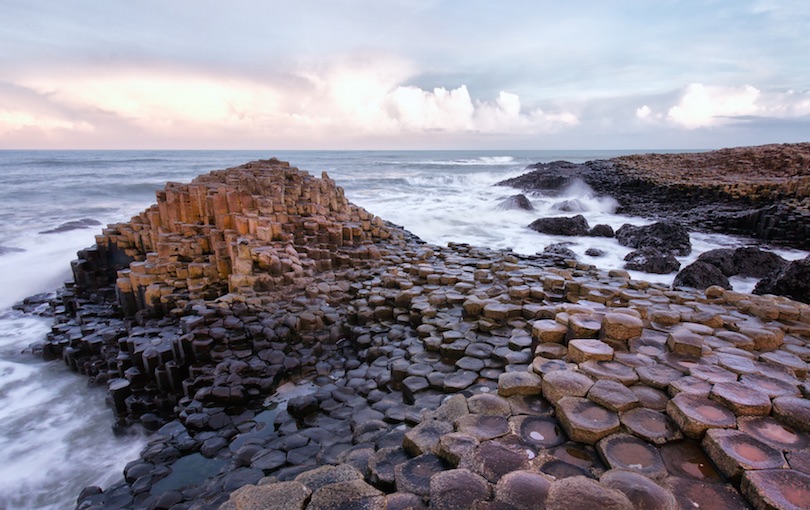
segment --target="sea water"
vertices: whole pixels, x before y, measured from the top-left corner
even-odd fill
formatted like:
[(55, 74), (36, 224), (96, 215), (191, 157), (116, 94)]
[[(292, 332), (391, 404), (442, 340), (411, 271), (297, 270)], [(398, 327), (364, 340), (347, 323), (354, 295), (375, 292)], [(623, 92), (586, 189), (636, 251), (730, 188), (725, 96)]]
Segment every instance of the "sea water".
[[(52, 291), (70, 277), (69, 264), (79, 249), (92, 245), (102, 226), (46, 233), (70, 221), (91, 220), (104, 224), (125, 221), (156, 201), (154, 193), (168, 181), (187, 182), (198, 174), (275, 156), (317, 176), (326, 171), (345, 191), (350, 201), (434, 244), (444, 245), (452, 241), (529, 254), (540, 252), (551, 243), (568, 242), (580, 260), (606, 269), (622, 267), (629, 248), (619, 246), (613, 239), (546, 236), (525, 227), (539, 216), (584, 214), (590, 225), (604, 223), (616, 229), (625, 223), (644, 224), (651, 220), (615, 215), (616, 201), (596, 195), (582, 182), (555, 196), (529, 195), (535, 211), (499, 210), (499, 203), (520, 191), (492, 184), (525, 173), (527, 164), (560, 160), (579, 162), (612, 157), (637, 151), (111, 151), (0, 151), (0, 382), (0, 509), (71, 508), (80, 489), (91, 484), (105, 487), (120, 478), (124, 464), (135, 458), (147, 439), (137, 434), (118, 438), (112, 434), (113, 412), (104, 404), (104, 388), (88, 388), (85, 378), (69, 372), (60, 361), (43, 362), (32, 355), (28, 346), (44, 338), (50, 327), (48, 319), (13, 311), (10, 306), (29, 295)], [(709, 249), (750, 244), (750, 240), (715, 234), (692, 234), (693, 254), (679, 259), (684, 266)], [(564, 200), (578, 200), (582, 210), (573, 214), (558, 210)], [(633, 277), (669, 283), (674, 275), (652, 275), (633, 272)], [(776, 250), (789, 259), (803, 258), (807, 253), (793, 250)], [(734, 280), (735, 288), (745, 291), (752, 289), (755, 281)], [(606, 255), (597, 258), (585, 255), (587, 248), (600, 248)]]

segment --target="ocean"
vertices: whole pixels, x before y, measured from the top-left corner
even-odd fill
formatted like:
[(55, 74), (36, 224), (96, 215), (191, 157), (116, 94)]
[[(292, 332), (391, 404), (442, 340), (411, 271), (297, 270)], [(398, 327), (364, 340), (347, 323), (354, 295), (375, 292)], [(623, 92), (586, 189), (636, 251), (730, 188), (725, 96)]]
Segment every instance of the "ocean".
[[(154, 193), (168, 181), (187, 182), (199, 174), (273, 156), (318, 176), (325, 170), (345, 191), (350, 201), (432, 243), (443, 245), (453, 241), (528, 254), (540, 252), (549, 244), (570, 241), (580, 260), (606, 269), (623, 267), (623, 258), (630, 250), (607, 238), (570, 239), (543, 235), (525, 228), (536, 218), (549, 215), (571, 216), (555, 208), (561, 201), (578, 199), (590, 225), (604, 223), (618, 229), (623, 223), (644, 224), (650, 220), (615, 215), (616, 202), (609, 198), (596, 196), (586, 185), (573, 186), (558, 197), (530, 196), (536, 211), (499, 210), (498, 204), (518, 190), (492, 186), (495, 182), (524, 173), (528, 164), (558, 160), (577, 162), (614, 157), (639, 151), (0, 151), (0, 366), (0, 509), (59, 509), (72, 507), (81, 488), (90, 485), (106, 486), (121, 478), (124, 465), (136, 457), (149, 438), (135, 431), (120, 438), (112, 433), (113, 417), (102, 388), (88, 388), (85, 379), (68, 371), (61, 361), (44, 362), (32, 355), (29, 346), (45, 337), (50, 327), (49, 319), (14, 311), (12, 305), (30, 295), (53, 291), (70, 277), (69, 264), (79, 249), (92, 245), (101, 225), (70, 230), (59, 227), (71, 222), (106, 224), (125, 221), (156, 201)], [(720, 234), (692, 234), (693, 254), (679, 259), (684, 267), (707, 249), (748, 245), (752, 241)], [(634, 278), (670, 282), (674, 275), (652, 275), (633, 272)], [(751, 291), (755, 280), (734, 279), (735, 290)], [(806, 251), (775, 249), (787, 259), (804, 258)], [(606, 255), (596, 258), (585, 255), (587, 248), (600, 248)]]

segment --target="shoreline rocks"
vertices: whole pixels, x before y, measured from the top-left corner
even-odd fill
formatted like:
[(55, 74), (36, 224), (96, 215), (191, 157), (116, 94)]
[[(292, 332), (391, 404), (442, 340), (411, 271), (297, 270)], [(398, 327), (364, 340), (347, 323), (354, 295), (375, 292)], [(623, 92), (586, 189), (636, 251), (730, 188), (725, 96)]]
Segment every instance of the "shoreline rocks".
[[(82, 510), (119, 508), (236, 509), (285, 504), (284, 508), (522, 508), (529, 493), (552, 509), (607, 502), (617, 509), (653, 501), (666, 507), (787, 501), (794, 496), (785, 483), (795, 471), (810, 475), (800, 444), (810, 443), (806, 428), (810, 326), (810, 306), (785, 298), (737, 293), (716, 287), (690, 292), (630, 279), (625, 271), (605, 271), (556, 256), (524, 256), (460, 244), (434, 247), (348, 203), (330, 180), (313, 178), (278, 161), (264, 161), (209, 174), (188, 185), (169, 184), (156, 205), (127, 224), (109, 226), (74, 266), (77, 281), (53, 299), (54, 331), (39, 349), (43, 356), (56, 357), (108, 389), (109, 401), (122, 427), (137, 421), (156, 433), (139, 458), (128, 465), (120, 482), (105, 490), (86, 488), (77, 504)], [(766, 441), (785, 461), (757, 464), (750, 446)], [(728, 466), (718, 472), (709, 457)], [(744, 388), (759, 391), (754, 402)]]
[(560, 161), (531, 165), (529, 173), (497, 184), (521, 189), (525, 192), (538, 191), (551, 196), (579, 180), (585, 182), (598, 194), (612, 197), (620, 203), (617, 213), (651, 218), (677, 220), (694, 229), (745, 236), (800, 249), (810, 249), (810, 142), (743, 147), (696, 153), (664, 154), (642, 154), (576, 164)]

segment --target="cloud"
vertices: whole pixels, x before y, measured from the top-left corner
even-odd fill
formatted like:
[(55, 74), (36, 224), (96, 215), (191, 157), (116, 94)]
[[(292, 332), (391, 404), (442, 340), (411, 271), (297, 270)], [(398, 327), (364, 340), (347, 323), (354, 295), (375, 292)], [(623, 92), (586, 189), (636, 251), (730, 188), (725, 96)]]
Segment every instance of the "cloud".
[(751, 85), (744, 85), (735, 87), (706, 85), (699, 83), (692, 83), (677, 92), (674, 104), (661, 103), (653, 107), (645, 104), (635, 109), (635, 118), (648, 122), (660, 122), (688, 130), (726, 125), (743, 120), (758, 118), (791, 119), (810, 115), (810, 92), (782, 91), (764, 91)]

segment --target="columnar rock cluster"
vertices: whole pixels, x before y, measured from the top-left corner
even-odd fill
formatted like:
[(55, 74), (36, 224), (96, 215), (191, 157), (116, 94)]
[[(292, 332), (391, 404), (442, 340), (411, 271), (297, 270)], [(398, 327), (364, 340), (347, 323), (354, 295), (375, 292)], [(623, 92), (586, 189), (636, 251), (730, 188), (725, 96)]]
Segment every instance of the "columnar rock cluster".
[(128, 222), (107, 227), (96, 239), (96, 248), (83, 251), (73, 267), (76, 285), (83, 291), (104, 286), (112, 271), (117, 271), (116, 284), (119, 304), (128, 316), (139, 310), (163, 314), (194, 299), (216, 297), (227, 291), (272, 290), (293, 283), (305, 286), (307, 277), (315, 273), (353, 264), (353, 260), (379, 257), (376, 249), (369, 245), (373, 239), (387, 239), (390, 235), (382, 220), (349, 203), (342, 191), (325, 173), (319, 180), (278, 160), (252, 162), (237, 168), (213, 172), (199, 177), (189, 184), (168, 183), (157, 195), (157, 203)]
[[(429, 246), (343, 202), (309, 228), (307, 216), (280, 223), (280, 238), (263, 238), (248, 225), (221, 224), (241, 233), (214, 258), (214, 244), (206, 261), (172, 251), (184, 247), (183, 230), (150, 232), (176, 248), (133, 263), (189, 265), (228, 257), (231, 273), (212, 275), (231, 290), (213, 299), (176, 292), (164, 294), (151, 308), (138, 301), (136, 317), (126, 317), (104, 299), (103, 274), (123, 250), (134, 250), (144, 225), (136, 222), (111, 230), (79, 274), (95, 277), (62, 295), (53, 334), (44, 348), (109, 386), (111, 404), (124, 421), (136, 419), (158, 431), (139, 459), (128, 464), (122, 481), (104, 491), (88, 487), (80, 496), (79, 508), (232, 509), (437, 508), (517, 509), (670, 508), (802, 508), (810, 498), (810, 386), (806, 380), (810, 358), (810, 306), (774, 296), (752, 296), (715, 287), (689, 293), (630, 279), (624, 270), (604, 271), (555, 256), (522, 256), (463, 245)], [(249, 169), (270, 166), (283, 177), (284, 189), (270, 193), (271, 201), (312, 178), (278, 163), (261, 163), (217, 174), (204, 196), (228, 196), (230, 185), (247, 192), (238, 196), (260, 197), (258, 182), (279, 182)], [(259, 263), (264, 245), (298, 252), (302, 273), (292, 267), (278, 275)], [(218, 231), (216, 219), (199, 217), (187, 232)], [(247, 240), (251, 264), (238, 273), (240, 236)], [(175, 268), (144, 288), (185, 276)], [(307, 189), (334, 188), (313, 178)], [(189, 244), (217, 238), (192, 234)], [(341, 237), (319, 236), (340, 226)], [(300, 212), (308, 209), (301, 197), (293, 201)], [(117, 280), (118, 294), (126, 296), (126, 283)], [(248, 207), (233, 217), (254, 218)], [(122, 280), (136, 272), (117, 267)], [(273, 285), (260, 284), (270, 272)]]

